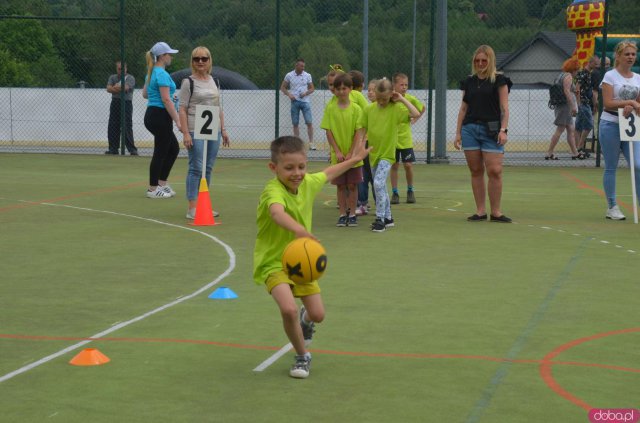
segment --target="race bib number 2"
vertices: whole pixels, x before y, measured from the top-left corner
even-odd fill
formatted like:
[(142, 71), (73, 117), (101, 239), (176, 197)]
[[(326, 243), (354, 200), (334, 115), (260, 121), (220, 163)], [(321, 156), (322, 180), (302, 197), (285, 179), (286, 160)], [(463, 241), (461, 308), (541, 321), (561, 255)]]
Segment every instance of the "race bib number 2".
[(619, 123), (620, 137), (621, 141), (640, 141), (640, 118), (634, 111), (626, 117), (623, 116), (623, 109), (618, 109)]
[(194, 138), (196, 139), (217, 140), (220, 123), (219, 120), (219, 107), (215, 106), (210, 106), (198, 105), (196, 108), (195, 117)]

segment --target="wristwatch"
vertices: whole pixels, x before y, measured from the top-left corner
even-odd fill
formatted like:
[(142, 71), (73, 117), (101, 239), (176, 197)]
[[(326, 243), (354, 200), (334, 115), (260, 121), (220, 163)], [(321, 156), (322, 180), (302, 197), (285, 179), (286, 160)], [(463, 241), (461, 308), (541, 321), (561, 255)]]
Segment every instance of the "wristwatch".
[(501, 127), (500, 132), (504, 132), (506, 135), (508, 132), (508, 128), (502, 128)]

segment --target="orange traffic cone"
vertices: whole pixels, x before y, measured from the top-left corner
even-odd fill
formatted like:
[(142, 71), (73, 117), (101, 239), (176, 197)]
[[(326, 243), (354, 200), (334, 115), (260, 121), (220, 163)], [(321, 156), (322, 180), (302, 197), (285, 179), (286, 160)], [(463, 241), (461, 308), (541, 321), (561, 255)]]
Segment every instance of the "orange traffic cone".
[(108, 363), (110, 359), (98, 350), (94, 348), (86, 348), (76, 355), (69, 363), (73, 365), (80, 366), (89, 366), (100, 365)]
[(216, 225), (212, 210), (210, 197), (207, 182), (205, 178), (202, 178), (200, 182), (195, 216), (192, 225), (199, 226), (207, 226)]

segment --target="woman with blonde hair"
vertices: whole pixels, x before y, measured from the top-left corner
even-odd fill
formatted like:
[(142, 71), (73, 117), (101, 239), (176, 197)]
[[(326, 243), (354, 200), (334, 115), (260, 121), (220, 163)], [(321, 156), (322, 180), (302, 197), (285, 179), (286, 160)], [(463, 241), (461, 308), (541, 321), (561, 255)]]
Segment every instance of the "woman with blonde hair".
[(180, 131), (180, 124), (177, 111), (174, 106), (173, 99), (176, 86), (166, 69), (172, 62), (172, 55), (179, 52), (164, 42), (157, 42), (146, 54), (146, 58), (148, 71), (142, 93), (143, 97), (149, 100), (144, 119), (145, 126), (154, 136), (154, 150), (150, 165), (149, 187), (146, 193), (147, 198), (160, 199), (174, 197), (175, 191), (166, 183), (179, 152), (179, 146), (173, 130), (173, 121)]
[(579, 59), (573, 58), (569, 58), (563, 63), (562, 70), (554, 82), (562, 87), (566, 100), (564, 104), (555, 106), (554, 112), (555, 114), (554, 125), (556, 125), (556, 130), (552, 136), (545, 160), (558, 160), (558, 157), (554, 154), (554, 150), (563, 132), (566, 130), (567, 141), (571, 150), (573, 160), (577, 159), (582, 160), (586, 158), (583, 152), (578, 152), (576, 147), (574, 118), (577, 114), (578, 110), (577, 100), (575, 96), (575, 85), (574, 80), (580, 67)]
[[(212, 56), (208, 48), (199, 45), (191, 52), (191, 63), (192, 75), (184, 79), (181, 84), (179, 113), (183, 137), (183, 142), (188, 151), (189, 161), (189, 167), (186, 182), (186, 191), (188, 203), (187, 218), (194, 219), (195, 215), (200, 181), (202, 177), (202, 164), (205, 145), (205, 139), (194, 139), (196, 105), (219, 106), (219, 126), (217, 140), (206, 140), (206, 156), (205, 177), (208, 185), (210, 185), (212, 169), (222, 140), (223, 146), (229, 146), (229, 138), (225, 126), (224, 115), (220, 100), (220, 92), (211, 74), (213, 65)], [(214, 211), (214, 217), (218, 217), (218, 212)]]
[[(617, 204), (616, 195), (616, 175), (620, 152), (630, 164), (630, 150), (628, 142), (621, 142), (618, 113), (618, 109), (623, 109), (623, 117), (629, 117), (634, 110), (636, 115), (640, 117), (640, 76), (631, 70), (637, 59), (637, 53), (638, 47), (634, 41), (624, 40), (616, 45), (614, 68), (606, 73), (601, 83), (603, 106), (603, 110), (599, 127), (599, 138), (605, 163), (603, 183), (608, 208), (605, 217), (614, 220), (625, 220), (624, 215)], [(634, 172), (636, 195), (640, 200), (640, 148), (636, 147), (634, 151), (635, 167)]]
[[(490, 221), (495, 222), (510, 223), (511, 219), (504, 215), (501, 209), (502, 177), (504, 146), (507, 142), (509, 115), (508, 95), (512, 84), (509, 78), (496, 71), (495, 53), (490, 46), (482, 45), (474, 52), (471, 68), (473, 73), (459, 84), (463, 94), (457, 120), (456, 136), (454, 148), (463, 150), (471, 175), (471, 184), (477, 211), (466, 219), (470, 221), (487, 221), (486, 198), (488, 192), (491, 210)], [(485, 185), (485, 171), (488, 179)]]

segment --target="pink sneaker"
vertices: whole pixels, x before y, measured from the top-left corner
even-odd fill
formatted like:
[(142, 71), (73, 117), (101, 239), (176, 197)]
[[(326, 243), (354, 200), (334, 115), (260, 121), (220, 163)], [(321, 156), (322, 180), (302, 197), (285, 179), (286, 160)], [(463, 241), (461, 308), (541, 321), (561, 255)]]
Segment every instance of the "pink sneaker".
[(355, 214), (358, 216), (367, 215), (368, 213), (366, 206), (362, 205), (358, 207), (357, 208)]

